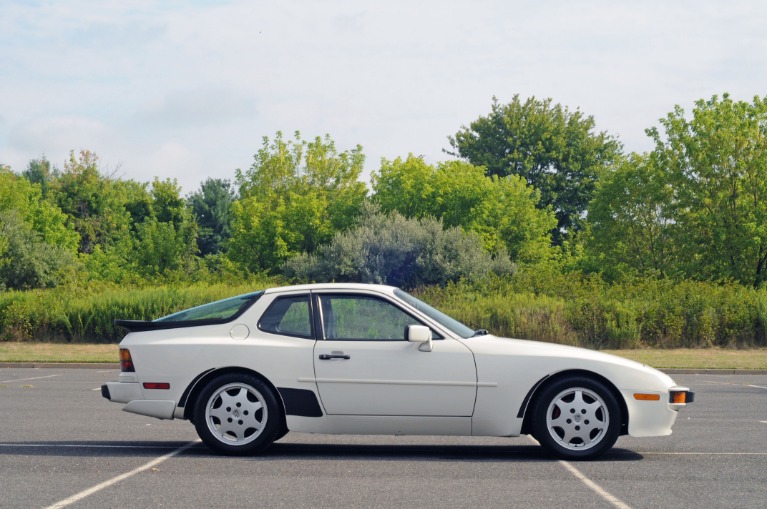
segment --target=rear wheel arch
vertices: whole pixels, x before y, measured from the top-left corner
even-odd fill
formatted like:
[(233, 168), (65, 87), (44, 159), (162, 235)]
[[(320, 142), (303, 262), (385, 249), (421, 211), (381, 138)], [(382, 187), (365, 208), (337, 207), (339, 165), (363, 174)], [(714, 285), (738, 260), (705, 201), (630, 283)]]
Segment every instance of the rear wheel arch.
[(620, 435), (626, 435), (628, 432), (629, 414), (627, 405), (622, 395), (615, 385), (606, 378), (593, 372), (585, 370), (568, 370), (549, 375), (538, 381), (530, 390), (524, 400), (520, 413), (523, 417), (522, 434), (532, 434), (532, 414), (531, 410), (534, 406), (536, 402), (536, 398), (541, 395), (545, 388), (558, 382), (563, 379), (573, 377), (585, 377), (599, 382), (605, 386), (611, 393), (617, 402), (619, 407), (622, 420), (621, 425)]
[(209, 371), (202, 376), (193, 381), (189, 390), (189, 395), (185, 403), (184, 418), (194, 423), (195, 417), (194, 412), (197, 405), (197, 401), (201, 393), (211, 380), (223, 375), (232, 374), (239, 374), (252, 376), (257, 378), (266, 385), (267, 385), (274, 395), (280, 407), (281, 434), (284, 435), (287, 431), (285, 405), (279, 391), (270, 380), (261, 374), (251, 369), (240, 367), (228, 367)]

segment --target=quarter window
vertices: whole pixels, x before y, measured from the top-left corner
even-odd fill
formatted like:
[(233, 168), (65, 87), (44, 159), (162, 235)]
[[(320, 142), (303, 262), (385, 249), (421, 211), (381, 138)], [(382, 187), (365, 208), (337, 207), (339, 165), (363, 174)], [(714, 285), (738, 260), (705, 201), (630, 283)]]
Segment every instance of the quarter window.
[(304, 338), (312, 338), (312, 333), (309, 302), (309, 295), (280, 297), (275, 300), (263, 314), (258, 324), (258, 328), (263, 331), (276, 334), (303, 337)]

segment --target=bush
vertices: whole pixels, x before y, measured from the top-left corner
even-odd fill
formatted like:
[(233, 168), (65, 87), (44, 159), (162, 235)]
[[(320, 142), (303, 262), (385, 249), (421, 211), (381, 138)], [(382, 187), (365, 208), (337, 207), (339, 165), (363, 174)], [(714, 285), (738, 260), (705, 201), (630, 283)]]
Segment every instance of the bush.
[(507, 284), (500, 283), (498, 278), (491, 277), (474, 283), (460, 282), (456, 284), (448, 284), (445, 288), (433, 287), (419, 289), (414, 292), (418, 297), (475, 329), (486, 328), (496, 336), (524, 339), (530, 339), (555, 343), (574, 345), (581, 344), (578, 336), (566, 319), (565, 301), (561, 298), (531, 293), (514, 293)]
[[(767, 345), (767, 287), (758, 290), (735, 283), (651, 280), (609, 285), (597, 277), (584, 278), (576, 274), (563, 275), (548, 271), (524, 267), (512, 277), (492, 275), (438, 285), (425, 285), (413, 290), (418, 297), (474, 328), (486, 328), (496, 335), (597, 348), (759, 347)], [(277, 280), (262, 277), (245, 282), (196, 283), (191, 285), (161, 285), (149, 288), (135, 288), (119, 286), (93, 286), (87, 290), (79, 288), (0, 292), (0, 341), (61, 341), (103, 343), (119, 341), (125, 332), (112, 327), (114, 318), (152, 319), (200, 304), (280, 284)]]
[(12, 292), (0, 293), (0, 341), (49, 341), (85, 343), (102, 343), (119, 342), (126, 332), (113, 326), (114, 319), (125, 319), (152, 320), (171, 313), (209, 302), (275, 285), (271, 280), (257, 280), (235, 286), (226, 284), (200, 284), (184, 287), (127, 288), (105, 287), (86, 294), (79, 294), (73, 290), (57, 289), (44, 291)]
[(284, 274), (300, 281), (349, 281), (367, 283), (388, 284), (408, 289), (428, 285), (442, 285), (464, 279), (472, 281), (482, 278), (492, 273), (510, 275), (516, 270), (504, 251), (493, 257), (485, 251), (478, 235), (458, 228), (443, 229), (442, 222), (433, 218), (407, 219), (395, 211), (385, 215), (371, 205), (360, 224), (349, 231), (336, 234), (331, 243), (320, 247), (315, 254), (303, 254), (289, 260), (283, 267)]
[(523, 268), (512, 278), (487, 278), (479, 281), (422, 289), (416, 292), (425, 300), (474, 328), (487, 328), (495, 335), (578, 345), (593, 348), (637, 348), (646, 347), (667, 348), (754, 347), (767, 345), (767, 288), (758, 290), (735, 283), (720, 283), (661, 280), (644, 280), (631, 283), (609, 285), (597, 277), (584, 278), (576, 274), (560, 274)]

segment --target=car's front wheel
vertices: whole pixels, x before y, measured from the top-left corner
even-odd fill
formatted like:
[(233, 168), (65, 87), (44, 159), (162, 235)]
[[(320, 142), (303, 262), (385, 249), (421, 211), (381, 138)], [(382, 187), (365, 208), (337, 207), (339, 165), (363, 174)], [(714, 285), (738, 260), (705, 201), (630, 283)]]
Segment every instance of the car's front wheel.
[(543, 388), (532, 409), (532, 425), (533, 435), (545, 449), (562, 458), (569, 459), (592, 459), (604, 453), (614, 445), (620, 433), (621, 423), (620, 407), (611, 391), (600, 382), (586, 377), (570, 377), (558, 381)]
[(262, 451), (271, 444), (280, 428), (279, 406), (272, 390), (263, 382), (254, 376), (245, 374), (227, 374), (215, 378), (206, 385), (197, 399), (195, 410), (195, 427), (199, 436), (208, 447), (220, 453), (235, 455), (253, 454)]

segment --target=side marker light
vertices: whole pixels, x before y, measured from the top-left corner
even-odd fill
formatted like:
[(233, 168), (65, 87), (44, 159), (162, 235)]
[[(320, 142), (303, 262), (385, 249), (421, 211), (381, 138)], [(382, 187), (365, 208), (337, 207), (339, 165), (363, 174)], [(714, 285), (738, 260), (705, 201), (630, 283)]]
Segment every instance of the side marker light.
[(660, 395), (656, 394), (640, 393), (635, 393), (634, 396), (635, 399), (641, 401), (659, 401), (660, 399)]

